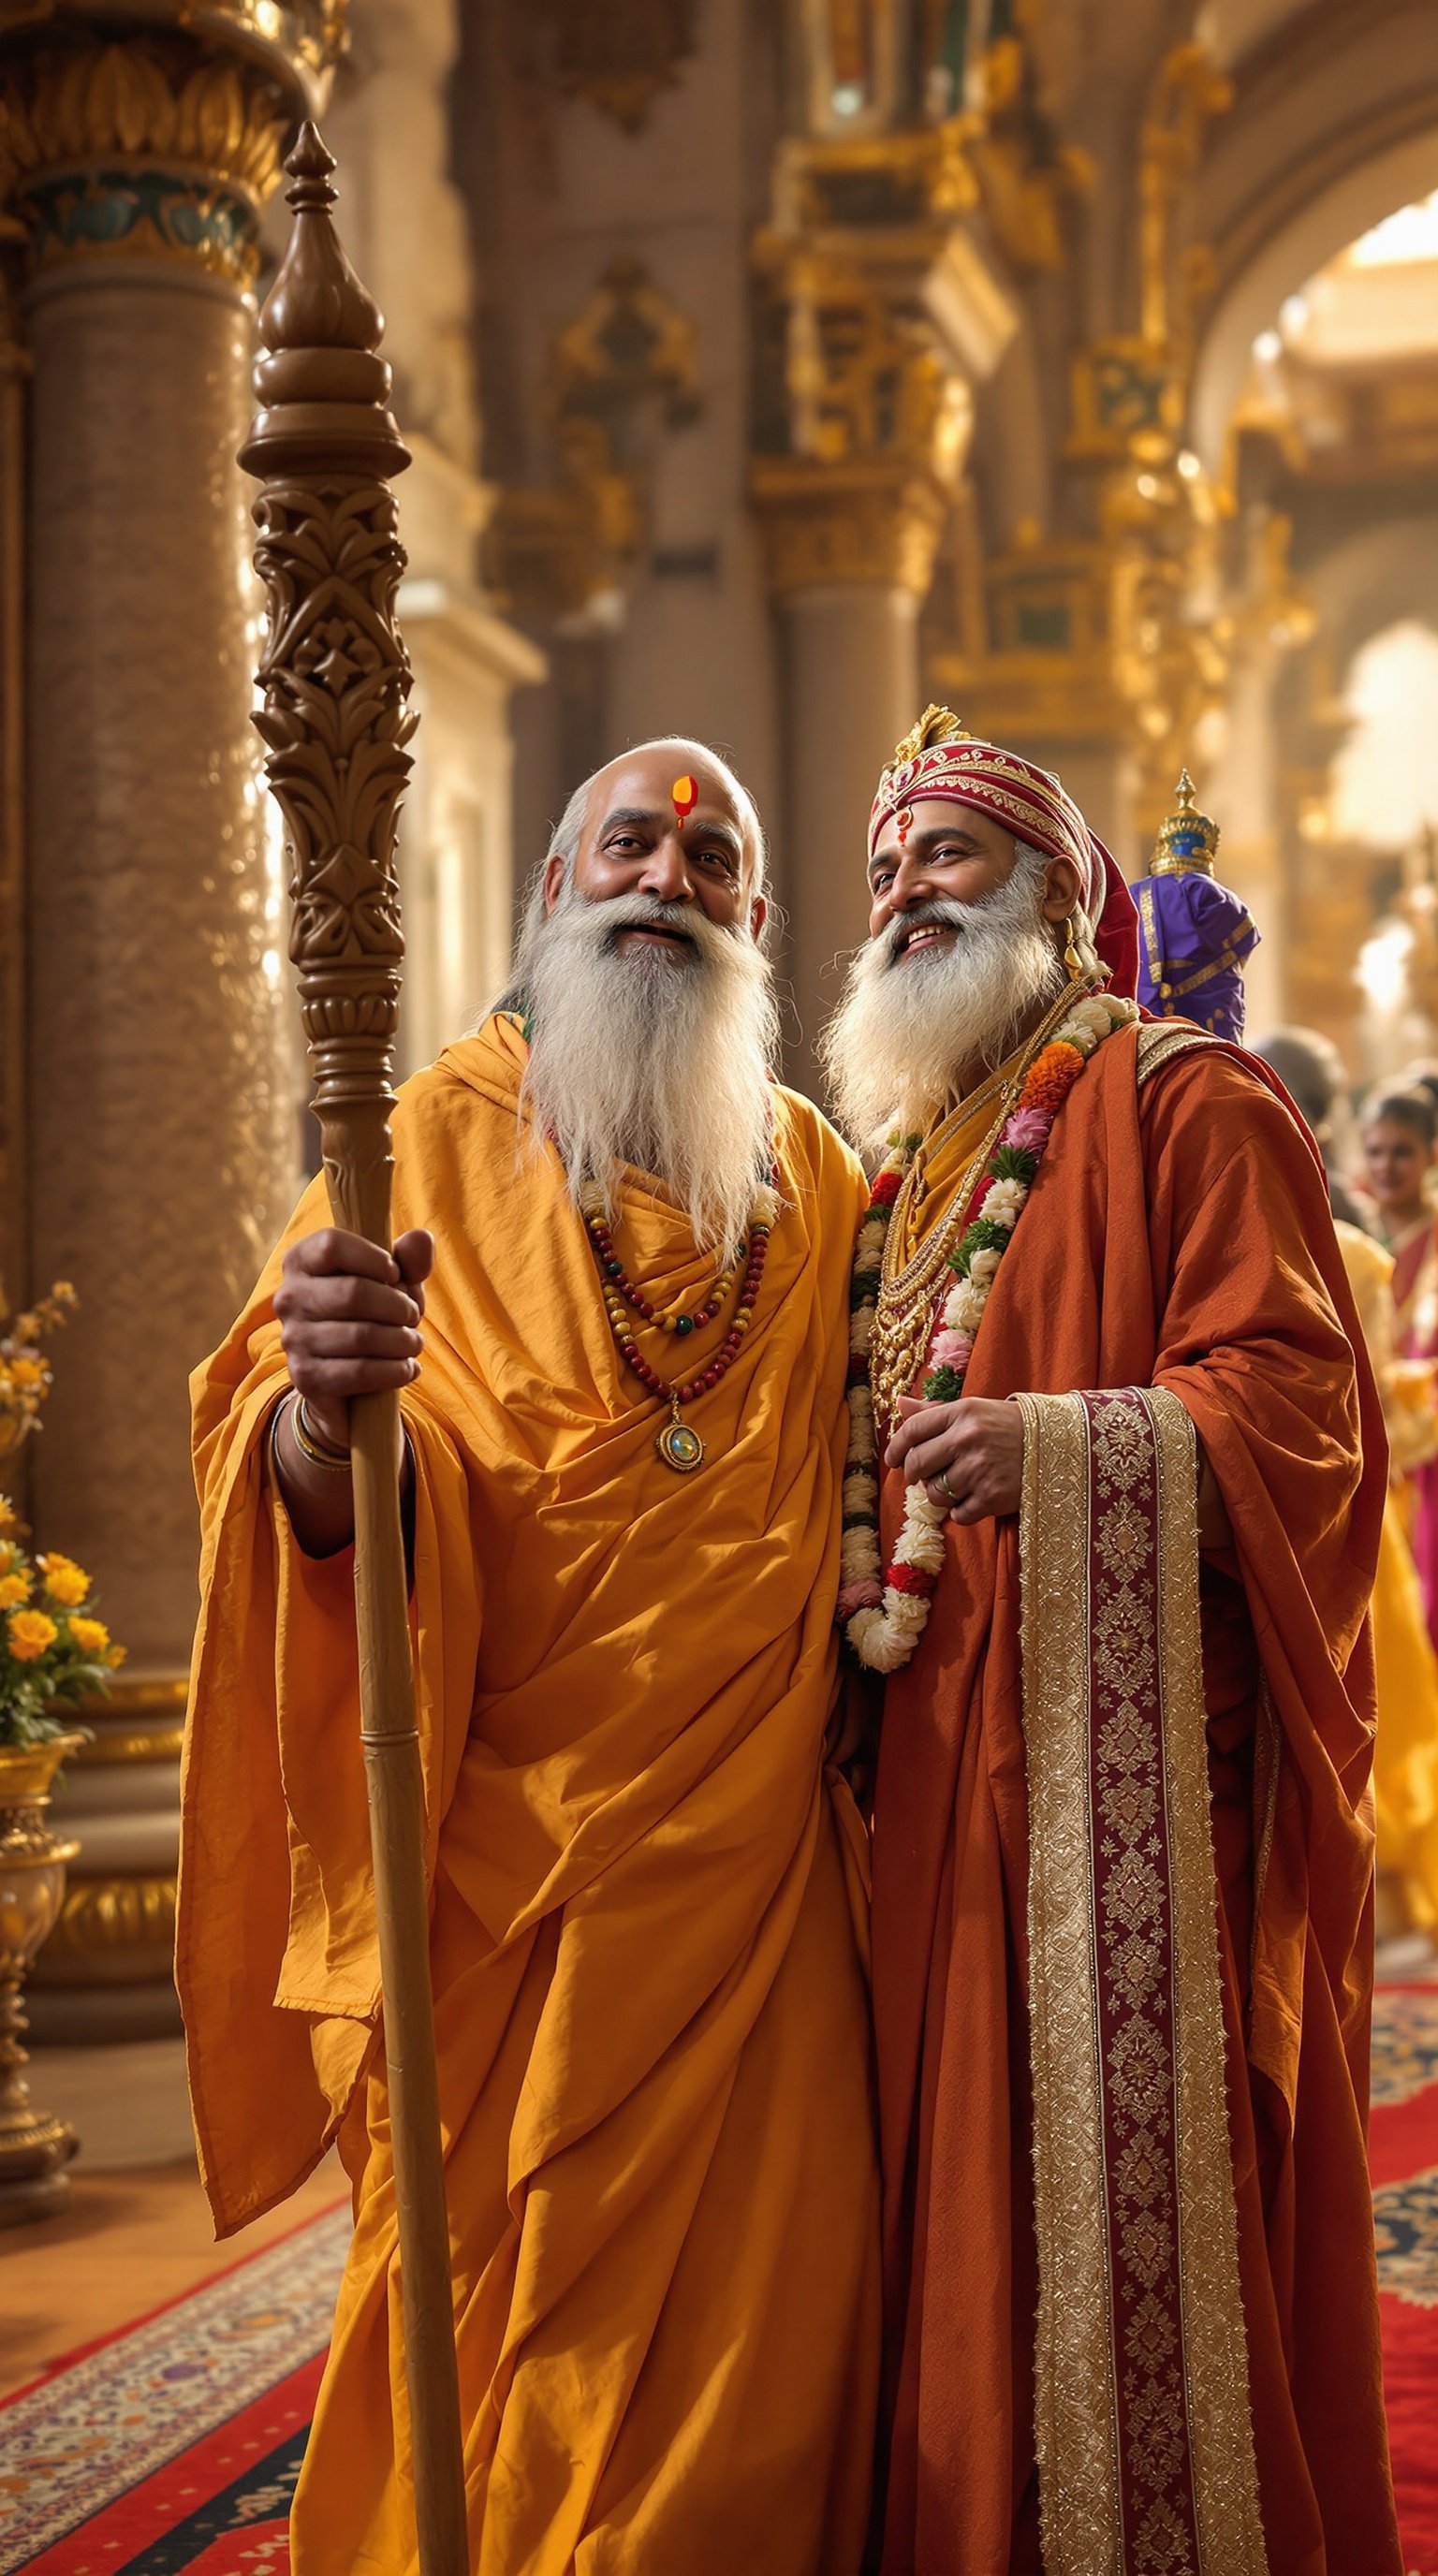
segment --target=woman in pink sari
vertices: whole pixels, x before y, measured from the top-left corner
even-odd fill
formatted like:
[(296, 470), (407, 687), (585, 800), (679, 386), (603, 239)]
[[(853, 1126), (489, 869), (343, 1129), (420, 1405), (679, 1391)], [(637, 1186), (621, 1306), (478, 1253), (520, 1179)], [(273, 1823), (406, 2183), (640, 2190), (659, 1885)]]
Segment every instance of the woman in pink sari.
[[(1378, 1209), (1378, 1236), (1395, 1261), (1392, 1280), (1396, 1350), (1407, 1359), (1438, 1361), (1438, 1250), (1430, 1185), (1438, 1158), (1438, 1107), (1427, 1088), (1417, 1083), (1372, 1094), (1363, 1111), (1362, 1140), (1367, 1182)], [(1406, 1477), (1409, 1533), (1425, 1602), (1430, 1634), (1438, 1647), (1438, 1462), (1436, 1458)]]

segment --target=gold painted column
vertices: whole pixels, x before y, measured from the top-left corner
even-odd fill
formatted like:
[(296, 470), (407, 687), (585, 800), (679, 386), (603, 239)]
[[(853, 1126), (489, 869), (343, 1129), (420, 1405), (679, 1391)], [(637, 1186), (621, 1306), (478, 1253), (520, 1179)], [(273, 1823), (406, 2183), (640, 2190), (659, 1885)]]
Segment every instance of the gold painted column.
[(64, 1822), (82, 1841), (63, 1917), (31, 1982), (36, 2035), (122, 2038), (176, 2023), (170, 1973), (183, 1680), (195, 1612), (197, 1529), (189, 1462), (186, 1374), (224, 1332), (295, 1195), (299, 1130), (295, 1073), (282, 1006), (279, 853), (269, 842), (249, 713), (257, 601), (249, 566), (248, 493), (234, 458), (249, 412), (258, 211), (275, 180), (285, 135), (334, 54), (336, 26), (256, 1), (255, 16), (198, 7), (112, 38), (102, 13), (56, 11), (38, 28), (23, 7), (0, 7), (7, 110), (5, 196), (30, 236), (25, 310), (32, 375), (28, 507), (27, 802), (29, 1282), (73, 1279), (81, 1306), (56, 1353), (56, 1384), (34, 1452), (29, 1507), (38, 1543), (75, 1555), (90, 1571), (131, 1661), (65, 1796)]

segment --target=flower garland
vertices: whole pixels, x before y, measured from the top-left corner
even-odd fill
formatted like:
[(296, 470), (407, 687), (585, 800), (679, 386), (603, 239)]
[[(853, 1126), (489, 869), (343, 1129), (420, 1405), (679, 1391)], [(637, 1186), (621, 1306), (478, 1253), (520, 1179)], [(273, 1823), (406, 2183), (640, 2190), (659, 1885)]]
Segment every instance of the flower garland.
[[(843, 1492), (843, 1531), (838, 1619), (859, 1662), (881, 1673), (895, 1672), (909, 1661), (926, 1624), (943, 1561), (948, 1502), (934, 1503), (922, 1481), (909, 1485), (893, 1559), (880, 1578), (878, 1453), (869, 1363), (887, 1235), (898, 1193), (921, 1139), (896, 1134), (875, 1179), (856, 1246), (851, 1286), (849, 1406), (850, 1433)], [(1026, 1071), (1015, 1108), (1003, 1125), (951, 1263), (957, 1281), (937, 1307), (922, 1392), (928, 1401), (950, 1403), (961, 1397), (977, 1333), (999, 1268), (1033, 1185), (1059, 1111), (1090, 1056), (1113, 1031), (1138, 1020), (1137, 1004), (1085, 990)]]

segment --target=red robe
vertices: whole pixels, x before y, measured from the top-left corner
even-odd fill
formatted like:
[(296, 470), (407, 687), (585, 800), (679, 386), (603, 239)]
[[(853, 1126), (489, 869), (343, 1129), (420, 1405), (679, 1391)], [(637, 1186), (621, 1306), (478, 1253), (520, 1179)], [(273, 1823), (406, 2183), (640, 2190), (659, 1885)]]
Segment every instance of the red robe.
[[(1231, 1556), (1202, 1560), (1191, 1653), (1200, 1805), (1205, 1731), (1211, 1813), (1206, 1974), (1215, 1992), (1212, 2065), (1226, 2065), (1226, 2116), (1213, 2135), (1236, 2260), (1228, 2378), (1246, 2392), (1254, 2564), (1273, 2576), (1399, 2576), (1385, 2431), (1365, 2136), (1371, 1961), (1373, 1669), (1367, 1619), (1387, 1473), (1384, 1435), (1314, 1152), (1283, 1104), (1234, 1050), (1194, 1045), (1138, 1085), (1133, 1031), (1103, 1044), (1065, 1105), (982, 1323), (965, 1390), (975, 1396), (1157, 1388), (1129, 1411), (1196, 1427), (1235, 1533)], [(886, 2576), (981, 2576), (1074, 2566), (1085, 2576), (1238, 2576), (1182, 2531), (1161, 2561), (1122, 2541), (1101, 2570), (1064, 2543), (1047, 2493), (1041, 2561), (1035, 2418), (1035, 2310), (1063, 2340), (1065, 2317), (1038, 2274), (1034, 2152), (1065, 2112), (1066, 2058), (1030, 2052), (1030, 1936), (1064, 1887), (1030, 1881), (1035, 1709), (1024, 1697), (1041, 1563), (1024, 1571), (1022, 1652), (1020, 1520), (948, 1526), (948, 1557), (915, 1660), (889, 1683), (875, 1812), (875, 1995), (884, 2155), (888, 2339)], [(1079, 2425), (1094, 2391), (1039, 2386), (1039, 2426)], [(1110, 2394), (1120, 2415), (1135, 2402), (1119, 2353)], [(1155, 2416), (1134, 2456), (1157, 2458), (1168, 2430)], [(884, 1536), (895, 1532), (902, 1491), (888, 1477)], [(1061, 1512), (1048, 1526), (1058, 1553), (1075, 1537)], [(1155, 1622), (1160, 1653), (1182, 1652)]]

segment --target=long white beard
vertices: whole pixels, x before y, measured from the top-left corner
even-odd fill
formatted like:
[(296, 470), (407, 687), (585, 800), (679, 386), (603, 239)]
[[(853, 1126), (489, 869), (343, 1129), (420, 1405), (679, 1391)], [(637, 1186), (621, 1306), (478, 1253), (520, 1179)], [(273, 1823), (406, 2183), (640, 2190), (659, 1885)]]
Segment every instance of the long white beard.
[[(1002, 1062), (1036, 1008), (1059, 993), (1065, 973), (1038, 911), (1039, 890), (1021, 862), (1002, 886), (972, 904), (937, 898), (895, 921), (854, 955), (839, 1006), (819, 1042), (839, 1122), (856, 1144), (865, 1146), (894, 1126), (921, 1134), (956, 1089), (961, 1070), (981, 1063), (989, 1069)], [(940, 923), (958, 933), (953, 942), (901, 957), (906, 932), (922, 922)]]
[[(522, 1094), (539, 1135), (553, 1137), (576, 1205), (586, 1179), (599, 1183), (614, 1218), (620, 1164), (629, 1163), (657, 1177), (689, 1216), (697, 1247), (730, 1254), (747, 1229), (757, 1187), (768, 1178), (772, 1135), (771, 1067), (778, 1053), (778, 1020), (768, 962), (749, 936), (715, 926), (697, 908), (635, 894), (600, 903), (583, 899), (569, 887), (551, 914), (528, 922), (515, 963), (515, 980), (527, 996), (532, 1035)], [(621, 929), (652, 923), (684, 932), (695, 946), (683, 964), (659, 950), (615, 950)]]

